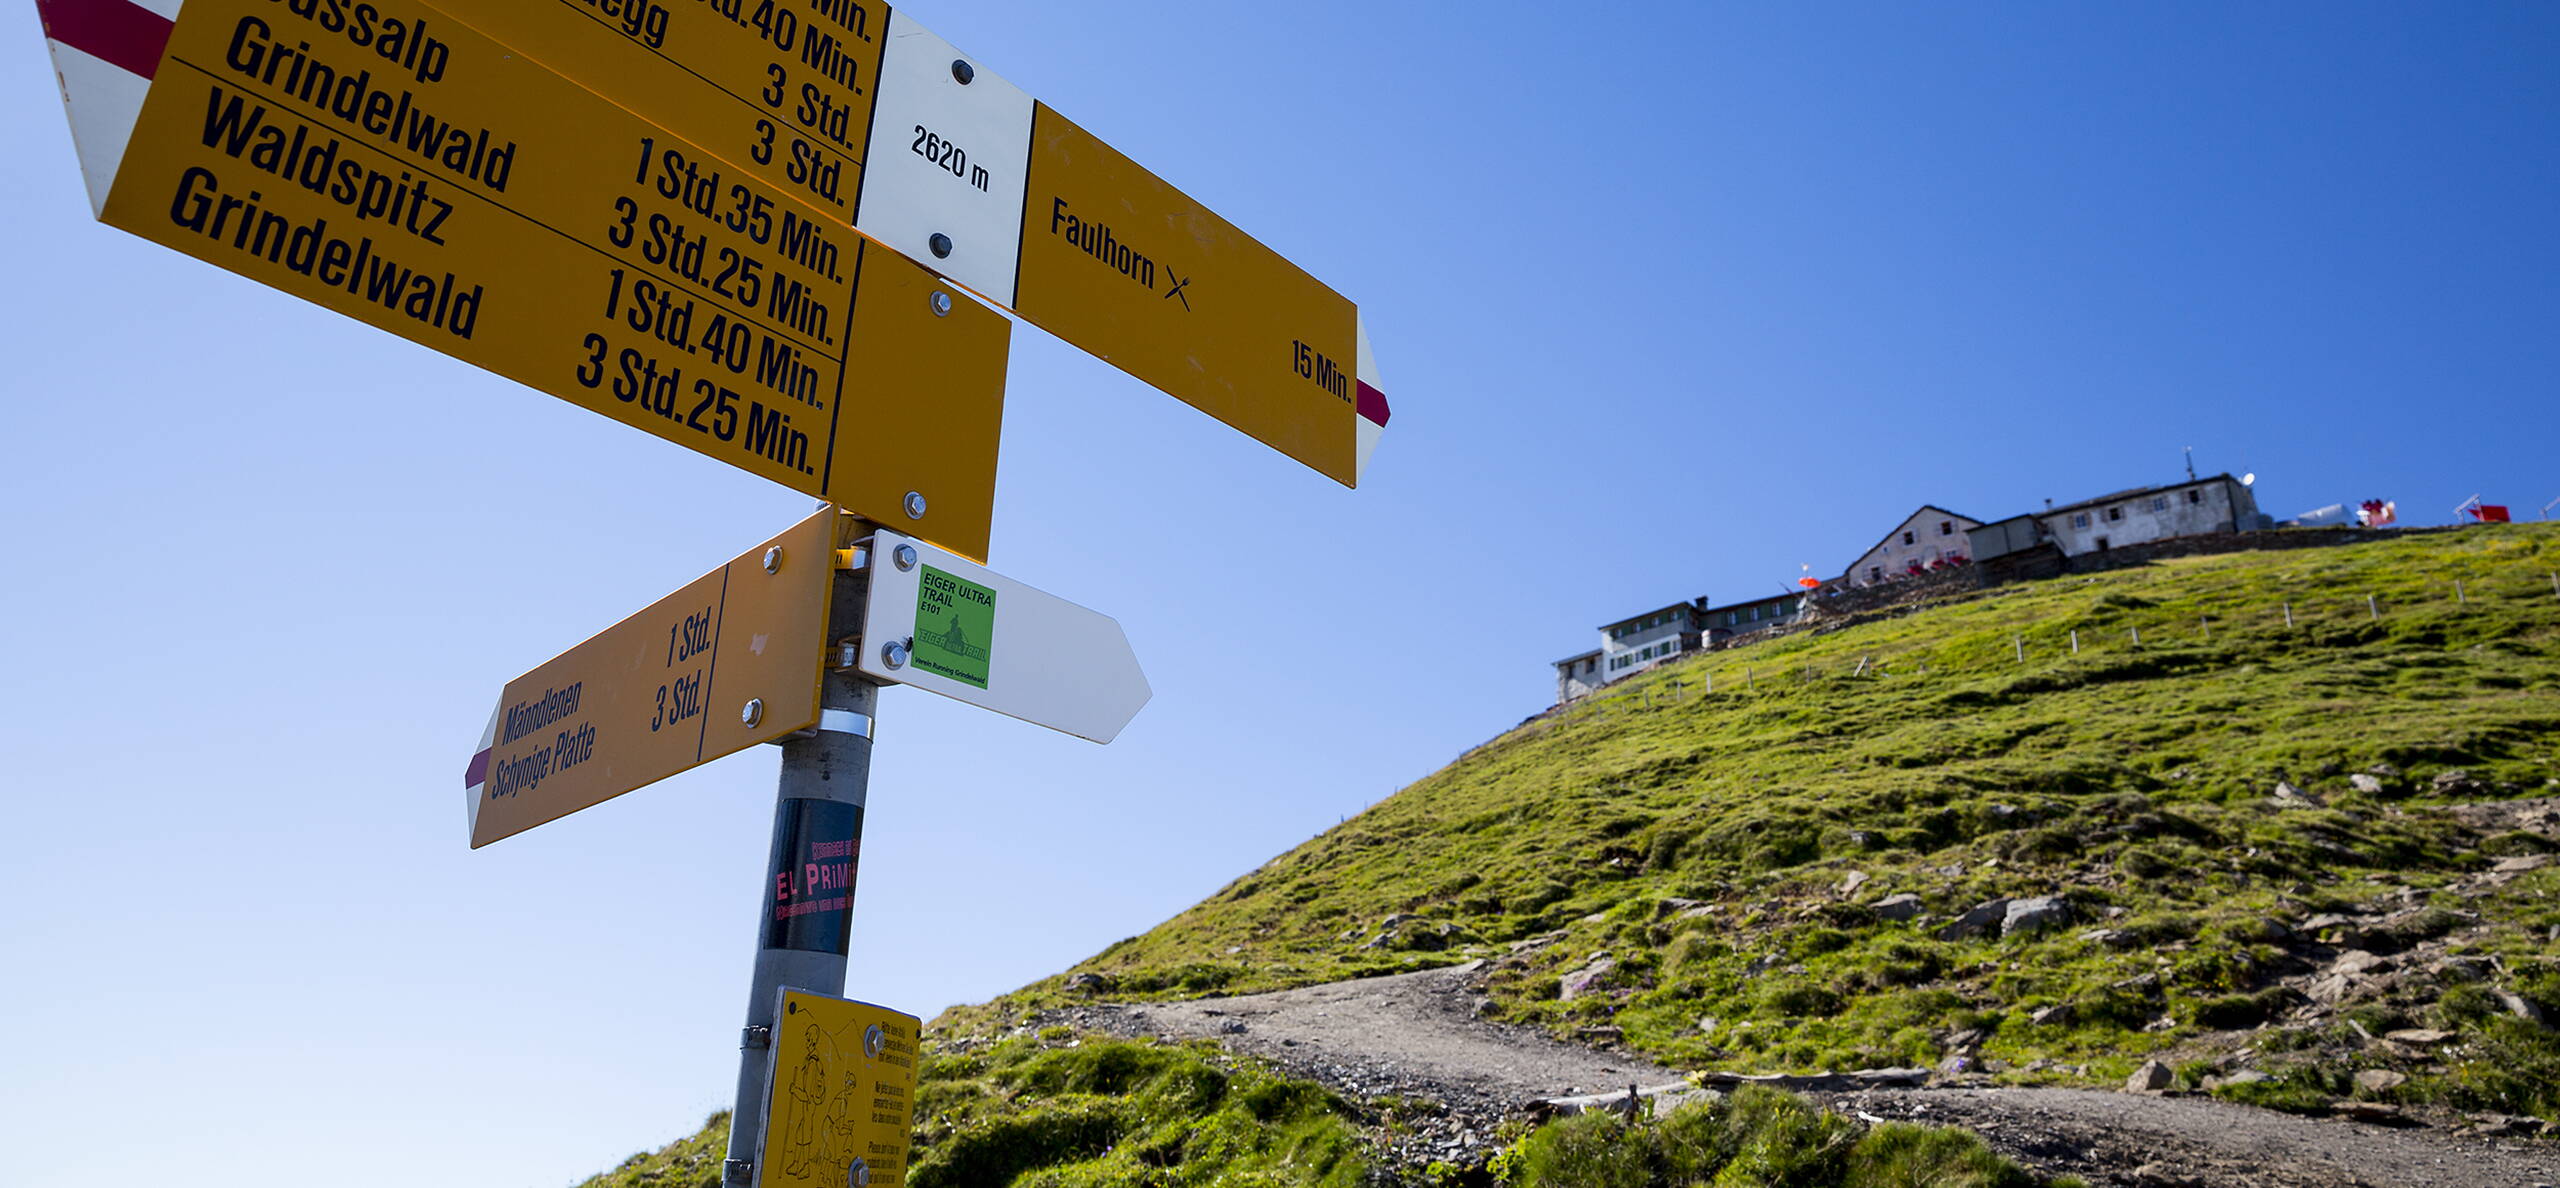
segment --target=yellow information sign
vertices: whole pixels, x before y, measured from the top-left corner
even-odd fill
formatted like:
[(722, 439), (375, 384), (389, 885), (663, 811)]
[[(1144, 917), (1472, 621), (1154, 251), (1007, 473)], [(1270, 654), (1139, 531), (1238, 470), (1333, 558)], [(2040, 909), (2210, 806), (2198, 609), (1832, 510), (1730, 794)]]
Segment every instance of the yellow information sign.
[(756, 1188), (898, 1188), (906, 1183), (921, 1021), (914, 1016), (868, 1004), (785, 988), (775, 1013), (764, 1130), (756, 1160)]
[(625, 106), (875, 241), (889, 246), (1100, 358), (1347, 485), (1354, 485), (1388, 413), (1352, 302), (1170, 184), (987, 70), (900, 11), (870, 0), (599, 5), (589, 0), (430, 0), (426, 2)]
[(1357, 312), (1354, 304), (1211, 211), (1043, 104), (1036, 104), (1021, 238), (1017, 310), (1028, 320), (1348, 486), (1356, 481), (1359, 402)]
[[(415, 0), (370, 0), (364, 5), (188, 0), (170, 34), (104, 207), (104, 221), (494, 371), (747, 470), (979, 557), (987, 547), (1008, 324), (911, 263), (863, 241), (784, 190), (687, 142)], [(543, 444), (499, 423), (489, 431), (489, 451), (539, 458)]]
[(478, 848), (748, 747), (808, 728), (817, 722), (835, 550), (848, 518), (830, 507), (506, 685), (481, 746), (466, 772), (471, 847)]
[(672, 4), (657, 0), (599, 4), (591, 0), (427, 0), (493, 39), (621, 103), (680, 137), (697, 144), (849, 224), (862, 184), (888, 8), (865, 0), (726, 0)]

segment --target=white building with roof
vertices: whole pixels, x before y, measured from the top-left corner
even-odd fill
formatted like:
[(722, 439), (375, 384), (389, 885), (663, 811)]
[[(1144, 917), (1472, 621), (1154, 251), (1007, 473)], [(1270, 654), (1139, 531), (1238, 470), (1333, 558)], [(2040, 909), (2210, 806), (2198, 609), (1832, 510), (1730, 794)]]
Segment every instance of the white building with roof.
[(1933, 505), (1923, 505), (1855, 560), (1843, 574), (1841, 581), (1850, 586), (1865, 586), (1924, 573), (1950, 565), (1966, 564), (1973, 553), (1968, 533), (1982, 522)]
[(2067, 556), (2077, 556), (2145, 542), (2185, 536), (2253, 530), (2265, 526), (2250, 486), (2226, 473), (2176, 484), (2128, 490), (2035, 513), (2047, 537)]

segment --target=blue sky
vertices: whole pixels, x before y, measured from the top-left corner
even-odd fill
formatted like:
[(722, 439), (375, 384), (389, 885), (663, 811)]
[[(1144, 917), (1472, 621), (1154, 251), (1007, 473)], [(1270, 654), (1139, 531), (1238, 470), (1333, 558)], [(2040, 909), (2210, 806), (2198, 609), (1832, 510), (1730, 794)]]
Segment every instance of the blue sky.
[[(1396, 413), (1363, 491), (1346, 491), (1026, 325), (1015, 330), (993, 558), (999, 570), (1121, 618), (1157, 697), (1115, 745), (1101, 748), (908, 691), (885, 697), (848, 992), (926, 1015), (1034, 980), (1150, 925), (1545, 705), (1551, 659), (1588, 647), (1593, 624), (1680, 598), (1744, 599), (1843, 564), (1923, 501), (1986, 518), (2178, 476), (2186, 445), (2202, 471), (2254, 471), (2270, 513), (2379, 496), (2432, 523), (2475, 490), (2528, 516), (2559, 495), (2560, 10), (2543, 4), (2401, 5), (984, 5), (948, 0), (911, 9), (923, 22), (1361, 302)], [(91, 221), (32, 8), (19, 6), (0, 71), (0, 219), (12, 228), (5, 497), (11, 665), (0, 728), (15, 774), (1, 850), (0, 1117), (32, 1188), (141, 1181), (565, 1184), (697, 1126), (729, 1089), (777, 754), (740, 755), (476, 853), (465, 850), (458, 775), (503, 682), (800, 518), (807, 499)]]

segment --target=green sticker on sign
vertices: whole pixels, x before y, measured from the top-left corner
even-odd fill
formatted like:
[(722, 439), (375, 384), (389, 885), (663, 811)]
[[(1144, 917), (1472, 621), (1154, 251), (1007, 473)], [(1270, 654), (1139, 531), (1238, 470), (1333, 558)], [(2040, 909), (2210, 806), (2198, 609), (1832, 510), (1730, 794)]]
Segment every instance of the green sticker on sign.
[(982, 689), (988, 688), (989, 664), (996, 592), (991, 588), (955, 576), (928, 565), (922, 569), (911, 663), (920, 669)]

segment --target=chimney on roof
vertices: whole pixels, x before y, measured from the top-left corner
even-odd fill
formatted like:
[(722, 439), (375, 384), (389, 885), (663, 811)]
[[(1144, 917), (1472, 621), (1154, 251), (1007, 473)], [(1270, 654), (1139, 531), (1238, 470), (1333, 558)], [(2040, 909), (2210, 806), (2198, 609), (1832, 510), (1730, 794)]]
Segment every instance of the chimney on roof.
[(2044, 501), (2046, 510), (2051, 510), (2053, 507), (2053, 501), (2051, 497), (2046, 497)]

